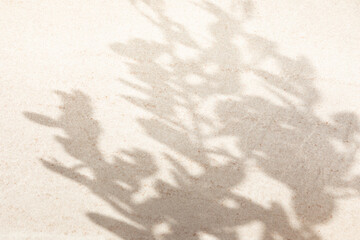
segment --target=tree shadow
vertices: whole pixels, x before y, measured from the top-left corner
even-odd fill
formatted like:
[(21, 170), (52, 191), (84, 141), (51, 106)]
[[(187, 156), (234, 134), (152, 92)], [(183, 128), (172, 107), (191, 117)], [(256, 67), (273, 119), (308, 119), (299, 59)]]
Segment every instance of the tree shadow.
[[(320, 98), (313, 84), (316, 72), (305, 57), (289, 58), (279, 53), (274, 43), (256, 35), (247, 33), (241, 27), (251, 14), (251, 1), (245, 1), (243, 7), (247, 12), (240, 21), (233, 13), (226, 12), (214, 4), (203, 2), (195, 7), (214, 16), (217, 21), (208, 27), (213, 37), (211, 47), (203, 47), (194, 41), (185, 27), (167, 17), (164, 11), (165, 6), (159, 2), (152, 4), (144, 1), (157, 18), (143, 15), (161, 31), (166, 41), (162, 43), (134, 39), (126, 43), (111, 44), (111, 49), (129, 59), (126, 63), (130, 72), (140, 84), (121, 78), (120, 83), (132, 88), (145, 97), (123, 96), (129, 102), (149, 112), (154, 116), (150, 119), (139, 118), (138, 123), (146, 132), (148, 137), (168, 147), (172, 151), (160, 153), (162, 160), (171, 166), (169, 170), (173, 184), (156, 176), (159, 170), (155, 160), (154, 154), (139, 148), (121, 150), (119, 155), (110, 161), (104, 158), (98, 146), (98, 140), (102, 130), (99, 123), (93, 117), (93, 111), (89, 97), (79, 90), (71, 93), (55, 92), (63, 99), (62, 114), (57, 120), (35, 113), (25, 113), (26, 118), (45, 126), (63, 129), (67, 137), (55, 137), (68, 154), (80, 163), (70, 167), (57, 160), (41, 160), (45, 167), (86, 187), (110, 205), (119, 214), (117, 219), (94, 211), (87, 214), (90, 220), (124, 239), (200, 239), (204, 234), (220, 239), (240, 239), (236, 227), (259, 221), (263, 227), (262, 239), (276, 239), (277, 235), (284, 239), (321, 239), (314, 229), (316, 225), (330, 220), (336, 206), (336, 198), (346, 197), (334, 195), (328, 188), (338, 188), (359, 190), (358, 180), (350, 181), (344, 180), (355, 159), (354, 157), (357, 146), (354, 136), (359, 130), (358, 118), (351, 112), (341, 112), (334, 115), (331, 122), (326, 122), (317, 117), (313, 108)], [(266, 207), (233, 192), (234, 187), (240, 185), (247, 175), (246, 163), (250, 159), (254, 160), (263, 173), (287, 186), (292, 192), (292, 208), (299, 226), (294, 226), (282, 205), (276, 202)], [(246, 77), (250, 74), (275, 101), (265, 96), (246, 94)], [(138, 202), (133, 197), (147, 188), (144, 179), (154, 178), (153, 187), (156, 196)], [(240, 36), (245, 41), (254, 58), (249, 61), (241, 60), (241, 52), (233, 41)], [(184, 60), (177, 52), (179, 45), (195, 50), (199, 53), (196, 57)], [(280, 70), (275, 74), (264, 69), (262, 63), (272, 60)], [(195, 176), (184, 161), (189, 161), (201, 169), (201, 173)], [(229, 137), (234, 140), (218, 145), (213, 143), (218, 139)], [(92, 171), (92, 177), (86, 176), (79, 171), (84, 168)], [(342, 145), (345, 150), (339, 151), (334, 146), (334, 141)], [(164, 58), (169, 60), (166, 67), (158, 61)], [(235, 154), (227, 148), (234, 146), (240, 154)], [(211, 110), (203, 111), (210, 104)], [(135, 7), (138, 1), (132, 1)]]

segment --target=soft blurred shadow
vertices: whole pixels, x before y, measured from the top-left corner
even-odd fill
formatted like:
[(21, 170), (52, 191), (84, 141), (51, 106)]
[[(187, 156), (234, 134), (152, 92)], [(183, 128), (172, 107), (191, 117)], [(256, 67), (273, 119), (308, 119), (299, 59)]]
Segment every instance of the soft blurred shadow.
[[(70, 168), (56, 160), (41, 160), (45, 167), (80, 184), (87, 186), (92, 192), (112, 206), (118, 215), (118, 219), (95, 212), (88, 213), (88, 217), (96, 224), (124, 239), (200, 239), (200, 234), (205, 233), (217, 239), (240, 239), (236, 227), (255, 222), (261, 222), (264, 228), (262, 239), (320, 239), (315, 230), (316, 225), (330, 220), (336, 206), (337, 197), (326, 191), (328, 187), (350, 188), (359, 191), (359, 180), (348, 181), (344, 180), (355, 159), (354, 155), (358, 145), (353, 136), (359, 132), (359, 121), (353, 113), (343, 112), (335, 114), (332, 122), (324, 122), (315, 115), (313, 107), (321, 98), (312, 84), (316, 74), (308, 59), (302, 56), (294, 59), (285, 56), (278, 52), (274, 43), (256, 35), (246, 33), (242, 28), (243, 22), (249, 18), (254, 7), (250, 1), (234, 2), (234, 6), (240, 6), (244, 11), (240, 21), (234, 14), (226, 12), (216, 5), (205, 1), (193, 6), (214, 16), (218, 20), (209, 26), (213, 44), (209, 47), (198, 46), (184, 26), (171, 20), (164, 12), (165, 3), (143, 1), (157, 17), (144, 16), (160, 30), (166, 39), (165, 43), (134, 39), (126, 43), (113, 43), (110, 48), (130, 60), (125, 62), (130, 72), (142, 85), (121, 78), (120, 82), (147, 97), (122, 96), (130, 102), (155, 116), (150, 119), (138, 118), (138, 124), (143, 127), (148, 137), (168, 147), (174, 153), (160, 152), (162, 159), (171, 165), (171, 175), (175, 182), (171, 184), (157, 177), (153, 185), (156, 195), (141, 202), (135, 202), (133, 196), (142, 191), (144, 179), (155, 176), (159, 170), (155, 161), (155, 153), (145, 151), (137, 146), (132, 149), (124, 149), (110, 162), (105, 160), (98, 146), (98, 140), (102, 130), (99, 123), (93, 117), (93, 110), (88, 96), (80, 91), (70, 93), (56, 92), (63, 99), (62, 114), (57, 120), (35, 113), (24, 113), (27, 118), (41, 125), (63, 129), (66, 137), (56, 136), (57, 140), (68, 154), (82, 163)], [(233, 193), (232, 189), (240, 184), (247, 175), (246, 163), (248, 159), (254, 159), (258, 167), (268, 176), (284, 184), (292, 193), (292, 207), (300, 226), (294, 226), (281, 203), (274, 202), (268, 208)], [(249, 73), (261, 80), (261, 86), (281, 103), (276, 104), (265, 96), (244, 95), (243, 73)], [(209, 142), (214, 139), (227, 136), (234, 138), (237, 150), (242, 153), (241, 157), (232, 153), (225, 146), (210, 147)], [(251, 63), (242, 60), (241, 52), (234, 42), (236, 36), (241, 36), (254, 56)], [(200, 52), (197, 57), (185, 60), (176, 55), (177, 43)], [(277, 75), (261, 68), (261, 62), (272, 59), (281, 70)], [(182, 164), (185, 158), (203, 169), (202, 173), (196, 176)], [(163, 56), (171, 58), (170, 71), (155, 60)], [(201, 107), (210, 100), (215, 101), (213, 113), (201, 111)], [(347, 151), (339, 152), (331, 143), (335, 140), (342, 143)], [(93, 172), (92, 178), (78, 172), (83, 167)], [(190, 76), (202, 80), (194, 83), (188, 80)], [(136, 8), (137, 1), (131, 1)], [(232, 204), (224, 204), (224, 200)]]

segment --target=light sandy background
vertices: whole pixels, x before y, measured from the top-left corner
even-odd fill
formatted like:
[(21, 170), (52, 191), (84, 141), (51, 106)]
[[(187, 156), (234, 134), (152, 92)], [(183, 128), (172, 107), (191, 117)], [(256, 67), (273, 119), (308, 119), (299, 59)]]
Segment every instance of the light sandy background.
[(360, 235), (360, 21), (360, 2), (356, 0), (282, 1), (173, 1), (107, 0), (101, 1), (35, 0), (19, 1), (1, 0), (0, 8), (0, 239), (239, 239), (244, 240), (287, 239), (329, 239), (333, 240), (358, 239)]

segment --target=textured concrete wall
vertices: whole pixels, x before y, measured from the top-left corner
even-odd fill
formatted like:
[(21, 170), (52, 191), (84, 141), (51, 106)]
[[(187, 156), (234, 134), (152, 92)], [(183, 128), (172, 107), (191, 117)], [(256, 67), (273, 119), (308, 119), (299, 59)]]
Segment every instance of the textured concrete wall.
[(85, 0), (19, 1), (2, 0), (0, 7), (0, 239), (156, 239), (327, 240), (359, 239), (360, 228), (360, 2), (355, 0), (208, 1), (113, 0), (95, 1)]

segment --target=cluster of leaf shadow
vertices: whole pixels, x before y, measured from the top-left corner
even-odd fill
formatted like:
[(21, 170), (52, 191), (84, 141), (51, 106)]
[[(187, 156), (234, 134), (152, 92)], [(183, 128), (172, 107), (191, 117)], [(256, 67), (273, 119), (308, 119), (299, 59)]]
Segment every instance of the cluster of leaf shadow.
[[(124, 96), (127, 101), (155, 115), (152, 119), (138, 119), (148, 136), (171, 149), (176, 155), (164, 152), (163, 157), (172, 165), (171, 172), (176, 182), (176, 187), (160, 179), (154, 184), (157, 197), (136, 204), (131, 197), (141, 189), (141, 180), (156, 174), (158, 169), (153, 154), (138, 147), (125, 150), (110, 163), (105, 160), (98, 146), (98, 139), (102, 131), (98, 122), (93, 117), (93, 111), (89, 97), (81, 91), (57, 92), (63, 102), (63, 113), (57, 120), (35, 113), (25, 113), (26, 117), (42, 125), (63, 129), (67, 137), (56, 137), (68, 154), (82, 162), (71, 169), (56, 161), (41, 160), (45, 167), (86, 187), (114, 208), (126, 222), (98, 213), (88, 213), (88, 217), (94, 222), (124, 239), (198, 239), (201, 232), (222, 239), (239, 239), (235, 227), (257, 221), (264, 226), (263, 239), (274, 239), (277, 235), (285, 239), (320, 239), (314, 229), (317, 224), (330, 220), (335, 208), (335, 202), (338, 197), (328, 191), (329, 187), (359, 189), (355, 180), (350, 182), (343, 179), (354, 162), (355, 136), (358, 131), (358, 122), (354, 114), (345, 112), (335, 114), (331, 122), (324, 122), (315, 115), (313, 108), (319, 99), (316, 89), (312, 86), (315, 72), (305, 57), (292, 59), (280, 54), (273, 43), (261, 37), (243, 31), (242, 22), (249, 17), (246, 13), (241, 21), (212, 4), (205, 2), (196, 7), (213, 15), (217, 19), (209, 28), (212, 38), (211, 47), (201, 47), (186, 29), (166, 16), (162, 4), (148, 5), (158, 18), (145, 17), (162, 31), (165, 41), (161, 43), (136, 39), (124, 44), (120, 43), (111, 46), (114, 51), (130, 60), (126, 63), (130, 72), (141, 85), (123, 79), (121, 83), (138, 91), (147, 98)], [(257, 165), (265, 174), (287, 186), (293, 194), (292, 206), (301, 227), (293, 227), (283, 206), (275, 202), (267, 208), (235, 194), (230, 190), (241, 183), (247, 173), (245, 163), (247, 159), (255, 159)], [(278, 98), (281, 103), (276, 104), (260, 96), (243, 94), (242, 73), (249, 73), (261, 80), (264, 88)], [(241, 157), (233, 155), (225, 147), (211, 147), (207, 144), (211, 139), (226, 136), (234, 137)], [(242, 61), (240, 52), (233, 40), (241, 35), (254, 57), (251, 64)], [(182, 165), (178, 156), (188, 159), (199, 165), (205, 171), (199, 176), (194, 176)], [(176, 48), (179, 44), (199, 52), (196, 58), (184, 60), (176, 54)], [(223, 96), (216, 101), (212, 117), (198, 110), (202, 104), (215, 96)], [(271, 59), (279, 66), (281, 74), (274, 74), (261, 69), (260, 62)], [(165, 68), (154, 60), (162, 56), (171, 56), (170, 68)], [(154, 231), (155, 227), (165, 222), (169, 227), (169, 231), (158, 237)], [(347, 151), (337, 152), (331, 141), (341, 142)], [(204, 80), (196, 84), (190, 83), (185, 79), (194, 75)], [(189, 125), (178, 115), (179, 108), (192, 120)], [(220, 202), (224, 199), (231, 199), (238, 207), (230, 208)], [(83, 168), (91, 169), (94, 176), (89, 178), (78, 171)], [(211, 164), (214, 159), (225, 159), (226, 164), (220, 165)], [(216, 71), (207, 71), (205, 66), (216, 66)], [(118, 182), (125, 183), (127, 187), (119, 186)], [(131, 163), (123, 158), (132, 158)], [(250, 9), (248, 1), (245, 8)]]

